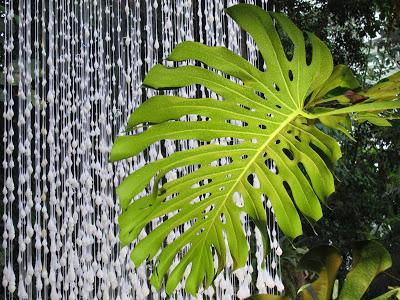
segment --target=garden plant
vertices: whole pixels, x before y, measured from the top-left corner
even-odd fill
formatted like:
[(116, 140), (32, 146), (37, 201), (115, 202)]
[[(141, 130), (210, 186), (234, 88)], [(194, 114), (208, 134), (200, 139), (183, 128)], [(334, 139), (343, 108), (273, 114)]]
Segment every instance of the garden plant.
[[(178, 44), (167, 59), (174, 62), (194, 60), (202, 64), (179, 66), (174, 68), (157, 65), (150, 70), (142, 83), (147, 87), (159, 90), (201, 85), (217, 94), (219, 99), (207, 98), (191, 99), (160, 94), (146, 100), (129, 118), (125, 134), (117, 137), (113, 146), (110, 159), (114, 161), (136, 156), (152, 144), (164, 140), (198, 140), (200, 145), (196, 148), (177, 152), (165, 158), (152, 162), (133, 172), (116, 188), (122, 210), (119, 220), (121, 245), (127, 245), (136, 240), (144, 227), (156, 218), (164, 217), (163, 223), (135, 244), (131, 257), (136, 266), (157, 257), (151, 277), (152, 285), (159, 289), (166, 277), (166, 292), (170, 294), (181, 280), (187, 267), (192, 266), (184, 288), (194, 296), (201, 286), (208, 287), (226, 265), (226, 240), (235, 269), (244, 266), (248, 257), (248, 246), (240, 219), (241, 213), (246, 213), (263, 235), (265, 256), (269, 252), (269, 242), (264, 204), (265, 199), (270, 199), (280, 230), (289, 238), (294, 239), (302, 234), (301, 213), (311, 224), (322, 217), (322, 204), (334, 191), (334, 179), (331, 169), (341, 156), (340, 143), (323, 131), (323, 126), (339, 130), (351, 138), (352, 123), (368, 122), (380, 126), (390, 126), (390, 120), (394, 118), (393, 111), (400, 108), (400, 72), (388, 77), (367, 90), (363, 90), (350, 69), (343, 65), (334, 66), (330, 51), (320, 39), (310, 32), (304, 33), (283, 14), (267, 12), (254, 5), (240, 4), (227, 8), (226, 12), (244, 30), (253, 37), (265, 64), (265, 70), (261, 70), (225, 47), (212, 47), (191, 41)], [(193, 171), (185, 176), (167, 181), (164, 176), (172, 170), (191, 165)], [(191, 223), (190, 228), (167, 245), (166, 238), (172, 231), (185, 223)], [(170, 269), (173, 259), (186, 248), (180, 263)], [(214, 253), (218, 258), (218, 268), (214, 270)], [(336, 252), (329, 248), (335, 260), (339, 262)], [(144, 196), (139, 196), (147, 187), (151, 191)], [(189, 115), (198, 115), (196, 120), (189, 119)], [(219, 143), (220, 139), (227, 139), (228, 143)]]

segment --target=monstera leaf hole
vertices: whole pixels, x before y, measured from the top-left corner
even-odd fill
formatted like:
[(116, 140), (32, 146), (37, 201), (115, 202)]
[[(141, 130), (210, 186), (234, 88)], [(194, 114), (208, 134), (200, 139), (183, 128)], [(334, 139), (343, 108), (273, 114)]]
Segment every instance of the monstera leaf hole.
[[(169, 155), (163, 149), (162, 156), (133, 172), (116, 188), (123, 214), (119, 217), (121, 245), (137, 241), (130, 256), (137, 267), (144, 261), (155, 261), (155, 269), (150, 280), (157, 289), (166, 277), (166, 292), (171, 293), (184, 276), (187, 293), (196, 294), (202, 284), (206, 289), (226, 265), (226, 255), (231, 254), (234, 269), (245, 266), (249, 247), (243, 228), (243, 215), (252, 220), (261, 233), (266, 256), (270, 248), (265, 201), (269, 200), (281, 231), (292, 240), (302, 234), (301, 214), (312, 223), (322, 218), (321, 204), (334, 190), (334, 179), (330, 169), (342, 155), (338, 142), (318, 128), (319, 123), (341, 131), (354, 113), (359, 120), (378, 122), (382, 116), (379, 112), (400, 107), (397, 97), (399, 90), (399, 76), (393, 76), (370, 90), (359, 92), (364, 100), (353, 103), (344, 95), (333, 95), (329, 93), (339, 87), (354, 90), (358, 85), (350, 70), (343, 66), (333, 67), (332, 57), (327, 46), (312, 33), (303, 33), (284, 14), (267, 12), (256, 6), (240, 3), (227, 9), (228, 15), (253, 38), (265, 65), (265, 71), (257, 68), (227, 48), (206, 46), (197, 42), (188, 41), (177, 45), (168, 58), (176, 67), (154, 66), (146, 76), (143, 85), (155, 89), (175, 89), (191, 86), (201, 86), (207, 98), (187, 98), (170, 95), (156, 95), (145, 101), (129, 118), (126, 135), (117, 136), (111, 152), (111, 161), (134, 157), (155, 143), (174, 143), (187, 140), (190, 149), (177, 151)], [(164, 221), (146, 235), (141, 233), (147, 225), (160, 218)], [(196, 61), (195, 65), (178, 65), (184, 61)], [(180, 261), (174, 260), (180, 253)]]
[[(282, 43), (287, 60), (290, 61), (292, 60), (294, 51), (294, 44), (286, 33), (280, 25), (279, 27), (279, 23), (276, 23), (276, 25), (277, 31)], [(288, 71), (291, 72), (291, 70)]]

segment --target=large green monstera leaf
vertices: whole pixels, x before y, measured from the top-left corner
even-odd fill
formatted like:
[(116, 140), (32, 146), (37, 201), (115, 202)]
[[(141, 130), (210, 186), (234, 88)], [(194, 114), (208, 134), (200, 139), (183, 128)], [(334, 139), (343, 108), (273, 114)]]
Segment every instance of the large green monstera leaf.
[[(111, 160), (119, 160), (135, 156), (155, 142), (166, 140), (197, 140), (203, 143), (198, 148), (177, 152), (167, 157), (150, 163), (130, 174), (116, 190), (123, 210), (119, 219), (121, 245), (137, 241), (130, 256), (136, 266), (157, 257), (150, 282), (159, 289), (167, 274), (166, 291), (171, 293), (182, 278), (186, 269), (190, 268), (185, 287), (189, 293), (196, 294), (202, 283), (206, 288), (224, 267), (227, 253), (225, 238), (236, 269), (245, 265), (248, 254), (248, 246), (239, 216), (244, 212), (253, 220), (263, 235), (265, 251), (269, 251), (264, 202), (267, 197), (272, 204), (278, 224), (283, 233), (292, 238), (303, 234), (299, 211), (310, 221), (318, 221), (322, 216), (321, 204), (334, 190), (334, 180), (329, 168), (341, 155), (338, 143), (315, 126), (319, 121), (333, 128), (344, 128), (351, 112), (371, 111), (378, 119), (382, 110), (400, 107), (399, 101), (393, 101), (398, 90), (382, 101), (368, 102), (368, 90), (360, 97), (364, 100), (353, 104), (346, 95), (336, 93), (339, 87), (356, 91), (358, 84), (348, 69), (343, 67), (333, 69), (332, 57), (326, 45), (311, 33), (303, 34), (287, 17), (278, 13), (268, 13), (255, 6), (240, 4), (227, 9), (228, 14), (253, 37), (266, 64), (266, 71), (261, 71), (241, 57), (223, 47), (210, 47), (194, 42), (180, 43), (167, 59), (174, 61), (196, 60), (205, 64), (209, 69), (191, 65), (172, 68), (157, 65), (145, 76), (144, 85), (156, 89), (171, 89), (199, 84), (218, 94), (221, 99), (190, 99), (173, 96), (160, 95), (150, 98), (130, 116), (126, 135), (117, 137), (111, 152)], [(180, 178), (166, 181), (165, 176), (169, 171), (187, 166), (195, 166), (194, 171)], [(142, 239), (137, 239), (140, 233), (153, 219), (164, 217), (164, 222)], [(190, 222), (191, 227), (170, 243), (166, 243), (167, 236), (176, 229)], [(281, 41), (282, 33), (293, 45), (292, 54), (287, 56)], [(221, 138), (235, 139), (238, 143), (225, 145), (213, 142)], [(147, 196), (138, 197), (153, 179), (152, 190)], [(184, 256), (174, 268), (170, 266), (178, 252)], [(183, 117), (190, 115), (203, 116), (195, 121), (183, 121)], [(218, 257), (218, 268), (214, 269), (214, 254)], [(220, 71), (227, 76), (218, 75), (213, 69)], [(332, 100), (332, 93), (339, 97)], [(308, 56), (306, 48), (312, 48)], [(268, 168), (272, 162), (276, 168)]]

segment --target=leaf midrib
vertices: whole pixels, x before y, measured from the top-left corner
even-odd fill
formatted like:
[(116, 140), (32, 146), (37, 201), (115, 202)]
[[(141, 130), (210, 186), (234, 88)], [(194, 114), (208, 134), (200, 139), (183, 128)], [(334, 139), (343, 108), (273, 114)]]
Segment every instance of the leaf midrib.
[(248, 163), (243, 170), (243, 172), (239, 175), (238, 180), (236, 184), (232, 186), (228, 193), (228, 196), (230, 196), (236, 186), (238, 182), (240, 182), (242, 178), (249, 169), (254, 162), (258, 157), (265, 149), (268, 144), (280, 133), (283, 128), (284, 128), (299, 115), (299, 111), (293, 111), (295, 112), (291, 113), (285, 121), (281, 123), (281, 125), (273, 131), (265, 142), (260, 146), (256, 152), (256, 154), (250, 159)]
[[(210, 221), (212, 220), (211, 224), (214, 224), (217, 216), (219, 216), (219, 212), (221, 211), (222, 207), (225, 207), (226, 202), (231, 196), (237, 185), (241, 182), (243, 177), (248, 171), (251, 166), (262, 152), (263, 152), (266, 147), (281, 131), (284, 128), (299, 115), (302, 114), (298, 111), (293, 111), (287, 118), (278, 128), (273, 131), (267, 139), (260, 147), (256, 152), (256, 154), (250, 159), (248, 163), (244, 168), (242, 173), (238, 176), (238, 180), (231, 187), (221, 205), (216, 205), (216, 209), (214, 217)], [(211, 228), (215, 226), (209, 226), (207, 232), (202, 236), (207, 238)]]

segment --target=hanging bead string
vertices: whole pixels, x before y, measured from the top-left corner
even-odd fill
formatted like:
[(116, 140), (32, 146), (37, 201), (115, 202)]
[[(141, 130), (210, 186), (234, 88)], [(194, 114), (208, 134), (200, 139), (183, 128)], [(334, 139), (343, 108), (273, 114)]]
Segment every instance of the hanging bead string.
[(56, 171), (55, 174), (56, 180), (55, 184), (56, 188), (55, 200), (54, 204), (55, 210), (55, 228), (56, 226), (55, 242), (56, 246), (54, 258), (54, 274), (51, 274), (51, 282), (53, 282), (52, 292), (54, 299), (62, 299), (63, 270), (64, 268), (63, 257), (63, 237), (64, 233), (63, 226), (63, 212), (65, 205), (65, 199), (63, 196), (63, 187), (65, 170), (64, 169), (64, 163), (67, 159), (64, 155), (64, 144), (65, 137), (63, 131), (63, 119), (65, 106), (63, 80), (63, 51), (62, 46), (63, 40), (61, 5), (62, 0), (56, 0), (54, 3), (54, 10), (55, 20), (54, 24), (55, 32), (55, 58), (54, 62), (55, 72), (55, 125), (55, 144), (56, 150), (55, 167)]
[[(137, 296), (134, 291), (138, 288), (138, 284), (139, 280), (137, 276), (136, 272), (133, 271), (132, 264), (129, 258), (129, 248), (127, 247), (121, 250), (119, 257), (122, 268), (122, 272), (124, 280), (121, 285), (121, 295), (122, 297), (130, 295), (133, 297)], [(130, 170), (135, 168), (135, 162), (130, 160), (129, 162), (118, 163), (121, 173), (121, 177), (119, 177), (119, 180), (123, 180), (124, 177)], [(133, 18), (131, 20), (131, 24), (133, 24), (135, 16), (140, 13), (140, 4), (138, 0), (134, 5), (130, 14)], [(115, 120), (119, 131), (123, 130), (124, 126), (120, 119), (125, 116), (118, 116)], [(136, 38), (136, 31), (132, 25), (130, 37)], [(120, 212), (119, 207), (117, 203), (115, 210), (114, 215), (117, 216)], [(135, 106), (137, 102), (137, 99), (133, 100), (132, 98), (133, 106)], [(133, 83), (132, 88), (132, 94), (136, 87)], [(140, 66), (137, 72), (140, 77)], [(111, 31), (113, 31), (116, 26), (112, 26)], [(125, 99), (126, 102), (131, 102), (130, 99)], [(130, 62), (135, 66), (138, 65), (133, 62)], [(117, 223), (115, 225), (116, 230), (118, 228)], [(137, 47), (139, 52), (140, 43)], [(119, 69), (122, 64), (118, 64)], [(110, 5), (114, 6), (113, 1)], [(131, 52), (135, 49), (131, 48)], [(140, 60), (140, 54), (138, 54), (139, 58)], [(118, 18), (118, 24), (120, 21)], [(140, 22), (137, 19), (136, 22)], [(121, 98), (120, 101), (124, 101)], [(130, 108), (130, 113), (132, 108)], [(115, 221), (117, 219), (115, 216)]]
[(67, 244), (67, 236), (66, 232), (67, 228), (66, 218), (65, 217), (68, 210), (67, 203), (68, 194), (66, 190), (67, 183), (66, 181), (67, 165), (69, 160), (68, 137), (68, 128), (67, 115), (70, 110), (70, 106), (68, 100), (66, 90), (68, 84), (67, 80), (67, 72), (66, 68), (67, 64), (66, 41), (65, 15), (61, 11), (65, 4), (64, 0), (60, 0), (57, 7), (59, 39), (58, 48), (58, 59), (57, 64), (59, 65), (58, 70), (58, 94), (62, 101), (60, 104), (59, 119), (60, 133), (60, 157), (65, 159), (60, 159), (60, 167), (59, 171), (60, 185), (59, 193), (60, 213), (58, 222), (59, 226), (60, 238), (61, 246), (58, 254), (60, 266), (58, 273), (58, 278), (57, 286), (59, 297), (63, 299), (67, 296), (68, 280), (66, 275), (67, 271), (67, 255), (68, 251)]
[[(112, 110), (113, 128), (114, 135), (122, 131), (123, 131), (124, 124), (121, 123), (122, 114), (117, 108), (117, 102), (113, 101), (116, 97), (122, 105), (123, 99), (117, 87), (117, 78), (119, 75), (119, 70), (122, 66), (122, 58), (120, 61), (120, 46), (117, 34), (119, 28), (118, 26), (121, 22), (119, 11), (117, 8), (118, 3), (114, 1), (109, 1), (107, 6), (109, 9), (111, 18), (110, 27), (108, 35), (112, 36), (108, 39), (111, 41), (110, 45), (111, 49), (110, 56), (110, 62), (112, 78), (110, 85), (110, 100), (112, 104)], [(137, 282), (136, 278), (133, 278), (136, 274), (132, 272), (132, 264), (129, 258), (129, 251), (128, 247), (122, 249), (119, 253), (118, 244), (114, 246), (115, 254), (118, 255), (117, 262), (115, 269), (111, 268), (110, 276), (113, 280), (120, 274), (122, 279), (118, 288), (120, 292), (118, 295), (124, 299), (128, 299), (128, 295), (136, 296), (134, 292), (136, 288), (131, 282)], [(129, 170), (134, 168), (135, 164), (130, 161), (117, 163), (117, 168), (114, 177), (114, 187), (118, 186), (119, 183), (129, 171)], [(117, 217), (120, 212), (120, 208), (117, 202), (114, 209), (111, 213), (114, 221), (113, 225), (115, 234), (118, 234)], [(138, 1), (134, 8), (134, 14), (140, 10)], [(108, 148), (111, 149), (112, 141), (112, 137)], [(124, 101), (130, 102), (128, 98)], [(136, 102), (136, 98), (134, 102), (134, 106)]]
[(4, 27), (5, 31), (4, 48), (4, 87), (3, 91), (4, 99), (4, 113), (3, 117), (4, 123), (3, 143), (4, 147), (4, 154), (3, 167), (4, 171), (3, 204), (4, 207), (3, 214), (4, 229), (2, 246), (4, 251), (4, 266), (2, 282), (4, 289), (4, 299), (11, 299), (16, 289), (16, 275), (14, 271), (14, 253), (13, 253), (15, 234), (15, 229), (13, 219), (13, 206), (15, 199), (15, 184), (13, 178), (14, 162), (14, 145), (13, 141), (14, 137), (14, 128), (13, 123), (15, 114), (14, 109), (14, 99), (13, 86), (16, 80), (15, 76), (13, 60), (14, 42), (14, 38), (13, 34), (15, 27), (13, 23), (15, 14), (14, 9), (14, 2), (11, 0), (5, 3), (5, 12)]
[(78, 242), (80, 243), (77, 232), (78, 224), (78, 214), (79, 204), (77, 192), (78, 186), (78, 154), (79, 150), (78, 145), (79, 137), (77, 133), (77, 128), (80, 124), (77, 118), (77, 106), (79, 100), (75, 102), (78, 86), (77, 76), (78, 68), (77, 60), (78, 34), (78, 13), (77, 8), (71, 0), (67, 0), (67, 29), (69, 33), (67, 47), (67, 51), (69, 55), (68, 60), (67, 75), (68, 79), (67, 98), (70, 103), (70, 112), (67, 116), (68, 130), (68, 146), (69, 156), (67, 161), (68, 167), (68, 178), (66, 183), (68, 195), (68, 208), (65, 217), (68, 228), (67, 239), (66, 245), (68, 249), (67, 259), (68, 263), (67, 277), (69, 286), (69, 298), (75, 298), (79, 293), (79, 263), (78, 258), (80, 253)]
[(42, 232), (41, 223), (42, 200), (41, 177), (41, 173), (42, 169), (41, 164), (41, 143), (42, 139), (41, 132), (41, 119), (42, 103), (40, 95), (40, 43), (39, 36), (40, 28), (39, 1), (35, 3), (34, 28), (34, 97), (33, 101), (34, 105), (34, 134), (35, 138), (34, 145), (34, 153), (35, 159), (34, 164), (35, 168), (34, 170), (35, 192), (34, 200), (35, 204), (35, 222), (34, 226), (35, 240), (34, 249), (35, 247), (35, 263), (34, 267), (35, 287), (35, 298), (40, 299), (43, 286), (41, 279), (42, 260), (41, 259), (42, 254), (41, 239)]
[(96, 14), (97, 1), (91, 1), (88, 3), (89, 15), (90, 37), (89, 42), (90, 46), (89, 55), (89, 97), (92, 112), (90, 115), (90, 135), (91, 145), (89, 153), (90, 157), (90, 176), (92, 180), (91, 188), (90, 192), (91, 196), (91, 204), (92, 208), (90, 216), (90, 222), (93, 240), (91, 250), (93, 254), (93, 262), (91, 265), (93, 277), (93, 292), (95, 299), (102, 298), (103, 294), (101, 287), (102, 268), (101, 267), (101, 255), (102, 233), (100, 220), (101, 214), (99, 207), (103, 202), (98, 200), (100, 189), (99, 182), (102, 180), (99, 177), (97, 161), (101, 154), (98, 151), (99, 139), (100, 131), (98, 121), (101, 116), (99, 110), (98, 100), (100, 89), (98, 71), (98, 64), (99, 54), (97, 35), (97, 25), (99, 20)]
[(48, 10), (42, 0), (41, 3), (42, 12), (40, 16), (41, 36), (40, 47), (41, 45), (41, 57), (40, 61), (41, 71), (40, 75), (42, 76), (41, 85), (41, 103), (42, 107), (41, 116), (41, 151), (42, 157), (41, 166), (42, 170), (41, 185), (42, 192), (41, 197), (42, 210), (41, 235), (41, 244), (43, 252), (42, 263), (38, 265), (38, 269), (35, 271), (39, 272), (37, 278), (37, 285), (42, 287), (43, 295), (43, 300), (48, 298), (47, 292), (48, 284), (47, 269), (48, 271), (48, 255), (49, 251), (48, 244), (48, 233), (46, 229), (47, 227), (49, 215), (48, 212), (48, 203), (49, 199), (48, 194), (49, 190), (48, 179), (49, 162), (47, 158), (48, 156), (48, 143), (47, 138), (48, 132), (47, 127), (48, 129), (49, 112), (48, 108), (49, 104), (47, 100), (47, 86), (48, 82), (47, 59), (48, 52), (46, 50), (49, 44), (47, 41), (46, 36), (50, 39), (50, 35), (47, 35), (47, 17), (46, 17)]
[(60, 232), (61, 248), (59, 256), (60, 262), (60, 270), (59, 274), (60, 282), (59, 286), (60, 292), (60, 296), (63, 300), (67, 295), (67, 289), (69, 288), (69, 284), (67, 276), (67, 259), (68, 255), (67, 232), (67, 223), (66, 216), (68, 211), (67, 174), (69, 157), (68, 140), (68, 125), (67, 116), (70, 109), (70, 104), (67, 95), (68, 78), (67, 67), (68, 59), (66, 49), (67, 42), (66, 23), (66, 17), (61, 11), (64, 6), (65, 8), (65, 0), (60, 0), (58, 8), (60, 40), (59, 47), (60, 58), (59, 62), (60, 66), (59, 71), (59, 80), (60, 98), (63, 100), (60, 106), (60, 157), (65, 158), (60, 161), (60, 179), (61, 183), (60, 190), (60, 208), (61, 212), (60, 219)]
[(32, 296), (32, 285), (31, 287), (33, 272), (31, 246), (31, 238), (33, 235), (33, 229), (31, 223), (31, 208), (33, 207), (31, 181), (31, 176), (33, 172), (31, 154), (31, 141), (33, 137), (31, 122), (32, 99), (31, 90), (31, 84), (32, 80), (31, 73), (31, 20), (30, 2), (19, 1), (19, 12), (23, 17), (19, 27), (18, 37), (19, 45), (18, 66), (20, 73), (20, 78), (18, 88), (18, 103), (19, 109), (18, 116), (18, 130), (19, 134), (18, 157), (17, 159), (20, 171), (18, 183), (19, 217), (17, 226), (19, 233), (19, 240), (18, 238), (19, 250), (17, 260), (19, 267), (18, 297), (24, 299)]

